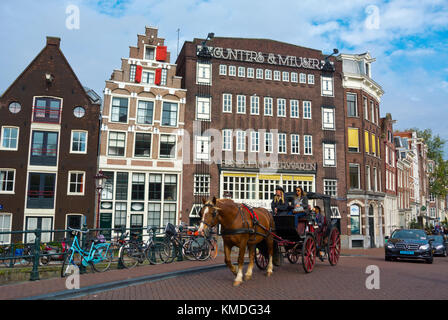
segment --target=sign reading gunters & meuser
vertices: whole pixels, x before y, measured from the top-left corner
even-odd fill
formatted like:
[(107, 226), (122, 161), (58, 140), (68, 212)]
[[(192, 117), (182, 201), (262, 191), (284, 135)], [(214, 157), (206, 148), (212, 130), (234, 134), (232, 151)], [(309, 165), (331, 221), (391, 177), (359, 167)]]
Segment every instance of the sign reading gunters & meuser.
[[(285, 56), (280, 54), (268, 53), (239, 49), (235, 49), (218, 47), (208, 47), (210, 53), (213, 58), (220, 59), (240, 61), (244, 62), (263, 63), (274, 65), (320, 70), (321, 70), (325, 62), (315, 58), (298, 57), (289, 55)], [(197, 53), (201, 52), (202, 46), (198, 44), (197, 49)]]

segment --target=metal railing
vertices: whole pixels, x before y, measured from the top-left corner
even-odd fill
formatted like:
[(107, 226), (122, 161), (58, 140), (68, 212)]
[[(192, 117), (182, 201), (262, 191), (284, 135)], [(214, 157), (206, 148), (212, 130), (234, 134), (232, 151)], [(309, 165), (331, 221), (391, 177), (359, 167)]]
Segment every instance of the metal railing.
[[(30, 281), (40, 280), (39, 269), (47, 265), (42, 261), (53, 262), (58, 262), (62, 263), (68, 251), (73, 239), (72, 230), (68, 229), (60, 230), (50, 230), (34, 229), (36, 230), (18, 231), (0, 232), (0, 239), (9, 235), (10, 239), (6, 244), (0, 241), (0, 268), (31, 267)], [(121, 245), (120, 240), (125, 241), (131, 237), (141, 239), (151, 236), (146, 228), (109, 228), (87, 229), (85, 226), (81, 229), (88, 232), (79, 234), (81, 248), (87, 248), (94, 239), (100, 234), (104, 236), (108, 242), (112, 242), (112, 248), (114, 255), (114, 261), (118, 263), (117, 268), (124, 268), (118, 259), (118, 250)], [(161, 228), (153, 228), (157, 232), (151, 233), (155, 242), (165, 236), (165, 227)], [(28, 239), (31, 237), (35, 237), (27, 243), (23, 243), (19, 239)], [(80, 273), (85, 273), (85, 267), (80, 267)], [(42, 241), (43, 236), (48, 239), (52, 241)]]

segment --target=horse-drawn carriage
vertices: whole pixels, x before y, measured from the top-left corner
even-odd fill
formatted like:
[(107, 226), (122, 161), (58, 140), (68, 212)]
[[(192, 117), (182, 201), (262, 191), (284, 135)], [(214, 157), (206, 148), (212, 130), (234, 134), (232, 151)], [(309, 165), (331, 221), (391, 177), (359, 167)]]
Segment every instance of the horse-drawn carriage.
[[(307, 196), (309, 200), (315, 200), (316, 204), (322, 209), (325, 217), (322, 225), (318, 226), (316, 219), (316, 215), (311, 209), (306, 210), (305, 215), (299, 218), (297, 227), (294, 214), (288, 215), (274, 216), (275, 229), (272, 233), (274, 240), (274, 256), (273, 263), (277, 266), (281, 265), (285, 256), (291, 264), (298, 263), (301, 257), (303, 268), (306, 273), (312, 272), (317, 258), (323, 261), (327, 259), (332, 266), (336, 265), (339, 259), (341, 245), (340, 242), (340, 233), (337, 223), (337, 219), (332, 219), (331, 202), (331, 197), (326, 195), (309, 192)], [(268, 253), (265, 241), (257, 244), (255, 262), (260, 269), (265, 270), (268, 264)], [(292, 193), (286, 193), (284, 197), (291, 201), (294, 196)]]

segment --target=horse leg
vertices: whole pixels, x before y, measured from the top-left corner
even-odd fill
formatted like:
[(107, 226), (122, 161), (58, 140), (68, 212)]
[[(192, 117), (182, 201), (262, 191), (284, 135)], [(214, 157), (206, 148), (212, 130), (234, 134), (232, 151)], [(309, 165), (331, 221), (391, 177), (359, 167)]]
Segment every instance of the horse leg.
[(231, 262), (231, 251), (232, 247), (229, 245), (225, 243), (224, 243), (225, 261), (225, 262), (227, 266), (231, 271), (234, 275), (237, 275), (237, 269)]
[(267, 269), (267, 275), (268, 277), (272, 275), (273, 271), (273, 260), (274, 242), (272, 236), (268, 238), (267, 237), (266, 241), (268, 248), (269, 261)]
[(240, 244), (239, 248), (238, 267), (237, 275), (235, 279), (233, 284), (234, 286), (238, 286), (242, 283), (243, 279), (243, 269), (244, 261), (245, 251), (247, 244), (247, 242), (244, 242), (244, 244)]
[(252, 277), (252, 273), (254, 265), (255, 249), (255, 245), (250, 245), (248, 246), (249, 252), (249, 265), (246, 273), (244, 279), (246, 281), (251, 279)]

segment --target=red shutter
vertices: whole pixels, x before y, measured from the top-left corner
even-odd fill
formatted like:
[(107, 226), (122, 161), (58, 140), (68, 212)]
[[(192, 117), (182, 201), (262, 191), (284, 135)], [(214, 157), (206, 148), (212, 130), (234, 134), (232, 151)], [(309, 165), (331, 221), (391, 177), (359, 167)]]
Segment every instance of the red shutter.
[(166, 61), (167, 57), (167, 46), (158, 46), (156, 50), (156, 60), (159, 61)]
[(156, 85), (160, 85), (161, 83), (162, 69), (160, 68), (158, 69), (156, 69), (155, 79), (155, 83)]
[(142, 66), (138, 65), (136, 68), (135, 81), (136, 83), (140, 83), (141, 82), (142, 74)]

